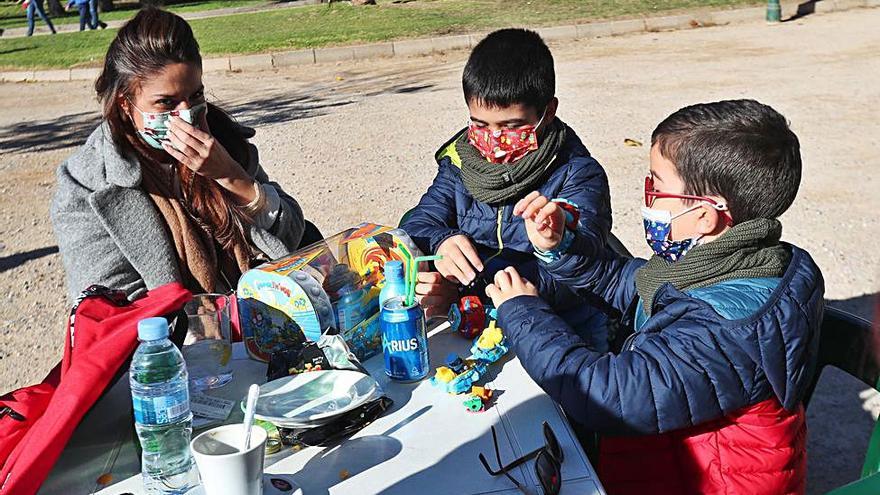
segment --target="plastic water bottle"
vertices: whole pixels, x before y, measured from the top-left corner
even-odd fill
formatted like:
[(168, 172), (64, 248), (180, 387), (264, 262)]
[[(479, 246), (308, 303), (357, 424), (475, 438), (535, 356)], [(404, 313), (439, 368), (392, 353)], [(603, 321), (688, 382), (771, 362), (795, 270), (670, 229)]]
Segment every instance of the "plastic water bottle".
[(358, 274), (354, 272), (345, 264), (336, 264), (328, 275), (324, 283), (324, 288), (329, 296), (336, 316), (337, 328), (341, 331), (349, 330), (364, 320), (364, 308), (363, 304), (364, 294), (363, 282)]
[(384, 302), (393, 297), (406, 296), (406, 291), (404, 275), (404, 267), (402, 262), (397, 260), (390, 260), (385, 263), (384, 268), (385, 284), (381, 290), (379, 296), (379, 308), (383, 308)]
[(150, 318), (138, 322), (138, 337), (141, 342), (132, 359), (130, 370), (130, 381), (136, 430), (142, 449), (142, 469), (145, 492), (149, 494), (183, 494), (198, 484), (198, 476), (189, 447), (192, 431), (192, 416), (189, 403), (188, 376), (182, 354), (168, 338), (168, 322), (163, 318)]

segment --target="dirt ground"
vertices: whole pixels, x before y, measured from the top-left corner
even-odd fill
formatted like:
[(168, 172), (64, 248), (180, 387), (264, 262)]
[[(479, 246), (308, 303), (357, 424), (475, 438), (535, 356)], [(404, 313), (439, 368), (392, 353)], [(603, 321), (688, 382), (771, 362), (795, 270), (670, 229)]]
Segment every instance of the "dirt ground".
[[(608, 172), (612, 193), (616, 233), (633, 252), (646, 255), (638, 211), (649, 148), (624, 146), (625, 137), (648, 143), (653, 126), (678, 107), (697, 102), (748, 97), (770, 104), (787, 116), (801, 141), (804, 171), (800, 193), (792, 209), (783, 216), (784, 239), (810, 251), (824, 272), (829, 302), (869, 318), (880, 275), (875, 236), (879, 229), (880, 122), (875, 104), (880, 100), (880, 29), (880, 8), (811, 16), (773, 27), (758, 23), (665, 33), (653, 33), (551, 45), (556, 57), (560, 116), (577, 131)], [(268, 172), (300, 201), (308, 217), (328, 234), (364, 220), (392, 224), (416, 202), (434, 176), (433, 151), (467, 121), (458, 79), (467, 53), (457, 52), (441, 56), (307, 67), (272, 72), (209, 74), (205, 78), (210, 98), (259, 131), (255, 139)], [(54, 170), (98, 123), (98, 107), (88, 82), (0, 84), (0, 300), (0, 392), (41, 379), (60, 355), (66, 309), (63, 272), (47, 212), (54, 186)], [(876, 399), (841, 374), (826, 372), (810, 408), (810, 493), (820, 493), (856, 478), (876, 411)]]

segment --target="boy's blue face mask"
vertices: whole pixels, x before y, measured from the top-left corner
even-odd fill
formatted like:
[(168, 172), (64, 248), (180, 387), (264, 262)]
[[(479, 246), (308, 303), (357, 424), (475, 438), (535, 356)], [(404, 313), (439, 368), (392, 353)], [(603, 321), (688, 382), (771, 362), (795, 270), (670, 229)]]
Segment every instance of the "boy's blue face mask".
[(150, 146), (156, 149), (163, 149), (162, 142), (168, 141), (168, 123), (173, 116), (177, 116), (186, 122), (197, 127), (202, 115), (207, 109), (207, 103), (203, 102), (188, 109), (176, 110), (165, 112), (152, 113), (143, 111), (131, 104), (141, 115), (143, 120), (144, 128), (137, 131), (140, 137)]
[(685, 255), (690, 249), (699, 244), (699, 240), (703, 236), (676, 241), (671, 240), (672, 221), (676, 218), (700, 207), (699, 203), (673, 216), (671, 212), (666, 210), (658, 210), (643, 206), (641, 209), (647, 242), (655, 254), (671, 262), (675, 262)]

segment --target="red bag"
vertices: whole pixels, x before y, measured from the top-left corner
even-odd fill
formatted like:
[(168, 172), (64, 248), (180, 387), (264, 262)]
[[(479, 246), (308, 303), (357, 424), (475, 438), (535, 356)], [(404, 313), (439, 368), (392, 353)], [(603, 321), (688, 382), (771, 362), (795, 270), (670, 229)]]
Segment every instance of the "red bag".
[(182, 309), (192, 296), (182, 285), (173, 283), (152, 290), (145, 297), (133, 302), (127, 301), (123, 293), (93, 285), (82, 295), (71, 312), (63, 359), (40, 384), (20, 389), (0, 397), (0, 494), (26, 495), (36, 493), (46, 478), (82, 418), (109, 385), (137, 346), (137, 324), (141, 319), (172, 314)]

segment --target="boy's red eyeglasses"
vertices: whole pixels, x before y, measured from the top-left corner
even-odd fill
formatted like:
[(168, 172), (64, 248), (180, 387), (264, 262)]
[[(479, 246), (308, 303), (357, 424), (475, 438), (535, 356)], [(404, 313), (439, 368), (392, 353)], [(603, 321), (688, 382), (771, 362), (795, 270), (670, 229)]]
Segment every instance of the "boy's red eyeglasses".
[(645, 177), (644, 194), (645, 206), (649, 208), (653, 205), (654, 201), (659, 198), (669, 198), (705, 202), (721, 213), (728, 225), (733, 225), (733, 220), (726, 205), (708, 197), (659, 192), (655, 190), (654, 179), (650, 174)]

